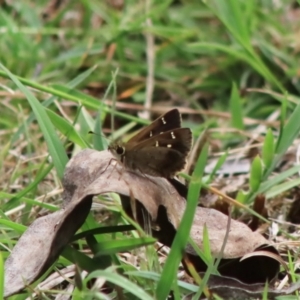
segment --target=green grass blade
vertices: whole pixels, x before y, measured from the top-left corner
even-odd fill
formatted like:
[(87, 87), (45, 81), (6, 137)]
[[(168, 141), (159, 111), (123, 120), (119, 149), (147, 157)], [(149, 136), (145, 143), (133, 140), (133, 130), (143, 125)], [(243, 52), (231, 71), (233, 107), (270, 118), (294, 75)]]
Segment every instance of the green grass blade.
[(202, 182), (201, 181), (202, 176), (204, 171), (204, 167), (206, 163), (208, 154), (208, 144), (204, 145), (204, 146), (197, 162), (189, 184), (189, 187), (187, 199), (187, 205), (180, 224), (177, 231), (175, 238), (173, 242), (171, 250), (163, 270), (162, 275), (157, 287), (156, 294), (157, 299), (166, 299), (173, 284), (175, 280), (178, 267), (182, 257), (182, 254), (187, 243), (190, 235), (190, 230), (193, 223), (194, 216), (198, 204), (198, 200)]
[(291, 180), (278, 185), (274, 186), (266, 192), (266, 198), (269, 199), (277, 196), (291, 189), (300, 185), (300, 178), (296, 178), (296, 179)]
[[(78, 85), (81, 83), (90, 76), (95, 69), (97, 67), (93, 67), (82, 73), (73, 79), (67, 84), (68, 88), (73, 89)], [(12, 144), (17, 141), (17, 140), (22, 132), (24, 131), (24, 125), (23, 125), (19, 127), (16, 133), (15, 132), (12, 138), (11, 141)], [(57, 97), (52, 96), (41, 103), (46, 108), (53, 104), (56, 98)], [(27, 119), (25, 125), (27, 125), (34, 121), (36, 119), (34, 113), (31, 113)], [(20, 78), (16, 77), (21, 81)], [(25, 83), (27, 82), (22, 82)]]
[(208, 266), (209, 266), (211, 262), (210, 258), (211, 260), (211, 254), (210, 252), (208, 256), (207, 257), (203, 250), (199, 248), (199, 247), (192, 238), (189, 238), (188, 242), (189, 242), (195, 251), (196, 253), (204, 263)]
[(151, 237), (146, 237), (142, 238), (129, 238), (121, 240), (107, 240), (102, 242), (98, 242), (96, 246), (95, 244), (94, 251), (98, 253), (95, 255), (100, 256), (110, 254), (114, 254), (120, 252), (129, 251), (136, 248), (153, 244), (155, 243), (156, 239), (155, 239)]
[(93, 144), (95, 149), (100, 151), (106, 149), (107, 149), (108, 144), (106, 139), (103, 135), (102, 128), (102, 124), (103, 114), (104, 116), (102, 109), (100, 109), (96, 119), (94, 131), (95, 134), (93, 136)]
[(220, 157), (217, 162), (212, 171), (209, 175), (208, 183), (209, 182), (213, 180), (213, 178), (217, 172), (222, 166), (226, 160), (226, 159), (228, 155), (228, 148), (225, 153), (221, 156)]
[(89, 235), (93, 235), (109, 233), (113, 233), (126, 231), (135, 230), (135, 228), (131, 225), (120, 225), (116, 226), (111, 226), (99, 227), (81, 232), (75, 235), (72, 239), (72, 241), (75, 241), (79, 239), (84, 238)]
[(299, 166), (295, 166), (285, 171), (284, 171), (262, 183), (257, 193), (264, 193), (270, 189), (274, 186), (278, 184), (286, 179), (291, 176), (300, 171), (300, 166), (298, 165)]
[(86, 255), (80, 251), (74, 248), (69, 245), (67, 245), (61, 254), (61, 256), (79, 266), (80, 268), (88, 271), (91, 272), (95, 270), (95, 265), (93, 259)]
[(233, 127), (242, 130), (244, 129), (243, 116), (243, 111), (241, 103), (241, 99), (239, 93), (239, 92), (235, 83), (233, 83), (231, 92), (230, 103), (231, 118)]
[[(247, 2), (242, 3), (238, 1), (232, 0), (223, 1), (221, 0), (214, 0), (210, 2), (210, 7), (213, 11), (224, 24), (226, 27), (239, 42), (246, 48), (250, 48), (251, 46), (250, 41), (250, 37), (249, 28), (246, 23), (250, 21), (251, 16), (249, 16), (249, 9), (251, 9), (253, 14), (253, 9), (254, 9), (253, 5), (249, 6), (249, 2), (251, 5), (251, 1)], [(244, 14), (247, 7), (248, 9), (248, 14)], [(242, 9), (244, 10), (242, 13)]]
[[(23, 189), (12, 198), (6, 203), (3, 206), (3, 210), (6, 210), (4, 211), (11, 209), (16, 206), (19, 202), (20, 199), (32, 190), (36, 188), (38, 185), (47, 175), (52, 169), (53, 168), (53, 164), (48, 165), (44, 164), (39, 168), (39, 171), (37, 172), (33, 182), (32, 182)], [(45, 170), (44, 168), (45, 166)]]
[(251, 192), (255, 192), (259, 189), (262, 179), (262, 165), (261, 160), (259, 156), (256, 156), (253, 161), (251, 166), (249, 182)]
[(262, 149), (262, 159), (266, 170), (267, 169), (272, 165), (273, 158), (274, 160), (275, 151), (274, 138), (273, 133), (271, 129), (268, 129), (267, 134), (266, 134)]
[(74, 125), (69, 123), (69, 122), (58, 115), (51, 110), (47, 109), (46, 110), (46, 111), (50, 119), (55, 127), (56, 128), (65, 136), (71, 141), (82, 148), (87, 148), (88, 146), (87, 142), (80, 136), (74, 127)]
[(33, 111), (35, 115), (45, 139), (48, 146), (49, 152), (51, 156), (58, 175), (61, 179), (63, 176), (64, 170), (68, 160), (65, 150), (54, 129), (54, 127), (46, 113), (45, 109), (30, 91), (6, 68), (0, 63), (0, 67), (8, 74), (10, 78), (26, 96), (27, 99), (30, 104)]
[[(160, 278), (160, 274), (150, 271), (142, 271), (138, 270), (140, 271), (129, 271), (125, 273), (129, 275), (135, 275), (133, 276), (144, 278), (153, 280), (158, 282)], [(198, 288), (198, 286), (188, 283), (187, 282), (178, 280), (178, 285), (180, 288), (185, 290), (185, 291), (194, 293), (197, 292)]]
[(6, 225), (9, 228), (13, 230), (19, 232), (17, 233), (23, 234), (27, 228), (27, 227), (21, 224), (16, 223), (9, 220), (1, 219), (0, 220), (0, 224)]
[[(205, 3), (220, 20), (236, 40), (244, 49), (246, 51), (246, 55), (251, 62), (252, 65), (256, 65), (256, 70), (263, 76), (283, 91), (285, 90), (281, 83), (272, 73), (256, 53), (252, 46), (251, 39), (250, 40), (249, 24), (247, 23), (251, 22), (252, 18), (255, 18), (254, 13), (256, 12), (255, 7), (251, 1), (243, 1), (229, 0), (225, 1), (221, 0), (206, 1)], [(245, 17), (245, 12), (248, 14)]]
[(281, 132), (279, 141), (278, 141), (275, 153), (275, 156), (273, 160), (272, 164), (265, 174), (264, 173), (264, 178), (265, 180), (274, 169), (283, 155), (285, 154), (287, 150), (292, 144), (295, 139), (299, 134), (300, 130), (300, 124), (299, 120), (300, 112), (300, 104), (298, 104), (296, 108), (294, 110)]
[(208, 230), (206, 225), (205, 223), (203, 230), (203, 251), (205, 256), (211, 264), (213, 262), (213, 258), (211, 254), (211, 249), (209, 239), (209, 235)]
[(84, 281), (86, 285), (88, 284), (91, 279), (96, 278), (102, 277), (103, 278), (107, 281), (112, 283), (122, 288), (126, 291), (137, 297), (137, 299), (148, 300), (153, 300), (153, 298), (149, 295), (141, 288), (124, 277), (114, 272), (110, 269), (101, 271), (96, 271), (91, 273)]

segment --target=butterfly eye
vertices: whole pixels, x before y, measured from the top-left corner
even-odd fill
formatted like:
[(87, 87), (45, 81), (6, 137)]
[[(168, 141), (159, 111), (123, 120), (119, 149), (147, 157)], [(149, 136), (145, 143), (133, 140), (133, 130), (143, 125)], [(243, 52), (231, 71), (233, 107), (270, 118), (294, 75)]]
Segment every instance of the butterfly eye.
[(120, 146), (119, 145), (116, 149), (116, 153), (119, 155), (124, 155), (125, 153), (125, 148)]

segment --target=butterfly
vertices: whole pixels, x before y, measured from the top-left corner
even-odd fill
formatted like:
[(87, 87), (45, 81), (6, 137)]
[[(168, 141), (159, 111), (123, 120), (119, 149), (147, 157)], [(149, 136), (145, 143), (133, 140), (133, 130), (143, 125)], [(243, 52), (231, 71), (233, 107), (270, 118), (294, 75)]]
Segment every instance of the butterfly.
[(145, 174), (158, 177), (172, 178), (180, 171), (184, 168), (186, 162), (186, 158), (192, 146), (192, 134), (190, 128), (181, 128), (181, 116), (178, 109), (172, 109), (155, 120), (149, 125), (140, 130), (140, 131), (125, 143), (120, 142), (116, 142), (109, 145), (108, 149), (114, 156), (117, 160), (123, 164), (125, 168)]

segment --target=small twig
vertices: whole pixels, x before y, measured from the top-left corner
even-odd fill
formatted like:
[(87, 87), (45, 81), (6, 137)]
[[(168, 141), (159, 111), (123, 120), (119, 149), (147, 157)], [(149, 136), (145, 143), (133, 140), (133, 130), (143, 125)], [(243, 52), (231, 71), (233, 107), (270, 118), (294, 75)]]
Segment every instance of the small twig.
[(216, 261), (214, 265), (214, 270), (215, 272), (218, 268), (219, 264), (221, 260), (224, 256), (223, 256), (228, 239), (230, 231), (231, 221), (232, 218), (231, 215), (232, 210), (230, 205), (228, 208), (228, 218), (225, 235), (223, 241), (220, 252), (219, 253), (217, 257)]

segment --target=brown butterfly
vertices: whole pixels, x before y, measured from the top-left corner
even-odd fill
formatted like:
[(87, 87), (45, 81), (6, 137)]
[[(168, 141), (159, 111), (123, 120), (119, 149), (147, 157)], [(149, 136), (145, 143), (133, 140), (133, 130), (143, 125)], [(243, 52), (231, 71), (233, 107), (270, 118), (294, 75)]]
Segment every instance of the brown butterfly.
[(190, 128), (180, 128), (181, 124), (181, 117), (178, 109), (172, 109), (158, 118), (140, 131), (127, 142), (125, 143), (112, 143), (108, 148), (116, 158), (119, 161), (129, 170), (139, 171), (143, 174), (160, 177), (171, 178), (184, 168), (186, 162), (186, 158), (190, 150), (192, 142), (192, 136)]

